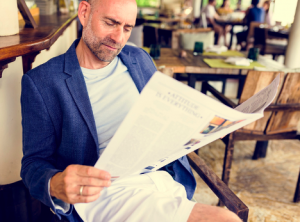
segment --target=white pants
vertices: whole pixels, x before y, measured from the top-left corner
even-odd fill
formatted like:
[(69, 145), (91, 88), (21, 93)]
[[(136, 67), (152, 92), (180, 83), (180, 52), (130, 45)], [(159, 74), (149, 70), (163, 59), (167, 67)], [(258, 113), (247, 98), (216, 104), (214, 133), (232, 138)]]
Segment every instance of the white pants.
[(86, 222), (141, 222), (186, 222), (196, 202), (188, 201), (185, 189), (182, 185), (173, 180), (173, 179), (166, 171), (157, 171), (148, 174), (136, 175), (118, 179), (112, 183), (110, 187), (102, 190), (101, 195), (97, 200), (91, 203), (75, 204), (75, 208), (82, 219)]

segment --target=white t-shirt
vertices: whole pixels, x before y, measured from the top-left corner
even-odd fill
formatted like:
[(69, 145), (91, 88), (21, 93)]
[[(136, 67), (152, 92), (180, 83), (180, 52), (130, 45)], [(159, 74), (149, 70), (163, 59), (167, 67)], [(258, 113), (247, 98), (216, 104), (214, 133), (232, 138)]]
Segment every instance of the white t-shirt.
[(118, 56), (110, 63), (110, 64), (103, 68), (94, 70), (88, 69), (81, 67), (89, 96), (95, 120), (97, 130), (99, 146), (99, 156), (100, 156), (117, 130), (123, 120), (137, 99), (139, 95), (137, 88), (130, 75), (127, 68)]
[[(215, 7), (209, 4), (202, 10), (202, 13), (205, 13), (206, 17), (207, 18), (214, 19), (214, 17), (216, 13)], [(211, 24), (209, 20), (206, 21), (208, 22), (206, 23)]]

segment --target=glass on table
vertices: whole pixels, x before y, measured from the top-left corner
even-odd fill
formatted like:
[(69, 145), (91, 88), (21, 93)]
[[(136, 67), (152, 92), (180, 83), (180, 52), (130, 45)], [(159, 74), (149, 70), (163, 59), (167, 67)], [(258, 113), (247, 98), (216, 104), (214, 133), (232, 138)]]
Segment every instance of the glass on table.
[(195, 56), (203, 53), (203, 42), (195, 42), (194, 48), (193, 55), (195, 55)]
[(160, 45), (156, 44), (151, 44), (150, 47), (150, 56), (155, 60), (159, 59), (160, 57)]
[(248, 58), (254, 61), (257, 61), (258, 59), (260, 49), (258, 48), (253, 48), (255, 47), (249, 49)]

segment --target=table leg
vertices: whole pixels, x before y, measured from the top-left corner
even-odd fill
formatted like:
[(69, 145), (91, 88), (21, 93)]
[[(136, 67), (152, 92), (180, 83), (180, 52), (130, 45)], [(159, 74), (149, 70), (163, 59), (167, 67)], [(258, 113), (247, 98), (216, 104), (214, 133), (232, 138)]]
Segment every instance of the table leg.
[(240, 98), (241, 96), (242, 91), (244, 86), (245, 81), (245, 77), (243, 78), (239, 78), (239, 83), (238, 87), (237, 98)]
[(234, 32), (233, 34), (234, 25), (232, 25), (232, 27), (230, 31), (231, 37), (230, 38), (229, 51), (231, 49), (233, 40), (233, 36)]
[(225, 95), (226, 82), (226, 78), (225, 80), (222, 80), (222, 94)]
[(193, 87), (191, 88), (195, 88), (196, 78), (196, 76), (192, 74), (188, 74), (188, 86)]

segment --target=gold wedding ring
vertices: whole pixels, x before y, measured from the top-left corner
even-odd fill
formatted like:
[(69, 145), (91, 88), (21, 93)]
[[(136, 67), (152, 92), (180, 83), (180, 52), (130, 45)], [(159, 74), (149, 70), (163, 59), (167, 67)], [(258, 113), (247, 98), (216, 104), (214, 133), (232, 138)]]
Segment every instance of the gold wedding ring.
[(80, 188), (79, 195), (82, 196), (82, 194), (84, 186), (82, 185)]

